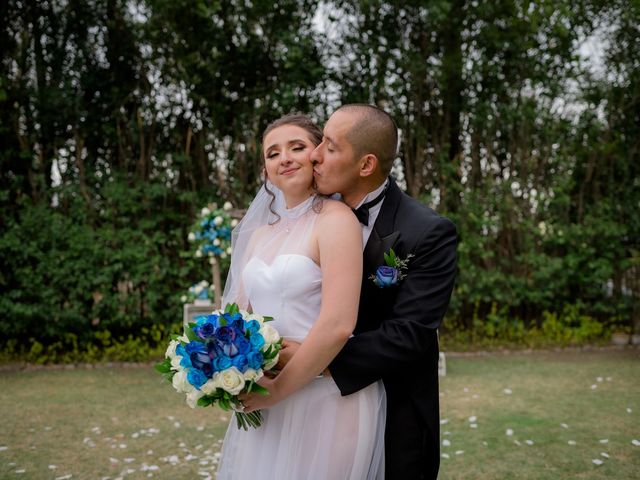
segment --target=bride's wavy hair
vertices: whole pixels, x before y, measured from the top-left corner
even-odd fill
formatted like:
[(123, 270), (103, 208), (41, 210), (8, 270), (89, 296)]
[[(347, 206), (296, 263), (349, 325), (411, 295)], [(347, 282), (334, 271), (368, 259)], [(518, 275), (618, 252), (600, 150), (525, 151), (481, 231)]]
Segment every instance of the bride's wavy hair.
[[(303, 129), (308, 133), (310, 141), (316, 146), (320, 144), (322, 140), (323, 134), (320, 128), (306, 115), (298, 112), (294, 112), (283, 116), (269, 124), (265, 129), (262, 135), (262, 139), (260, 151), (260, 157), (263, 163), (266, 161), (264, 154), (264, 142), (267, 135), (273, 130), (282, 126), (289, 125), (296, 126)], [(265, 175), (264, 187), (267, 194), (271, 196), (271, 201), (268, 209), (277, 217), (275, 221), (268, 223), (271, 225), (277, 223), (281, 218), (279, 214), (272, 208), (275, 201), (275, 194), (269, 189), (267, 181), (267, 172), (264, 168), (264, 177)], [(317, 214), (322, 207), (322, 198), (317, 194), (312, 207)]]

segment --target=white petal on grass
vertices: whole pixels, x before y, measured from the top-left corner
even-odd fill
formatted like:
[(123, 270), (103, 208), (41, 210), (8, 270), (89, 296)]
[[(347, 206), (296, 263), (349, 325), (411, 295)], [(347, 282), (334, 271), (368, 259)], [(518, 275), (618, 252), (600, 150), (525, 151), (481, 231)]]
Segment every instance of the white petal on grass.
[(4, 451), (8, 450), (8, 446), (3, 446), (5, 445), (1, 446), (0, 447), (0, 451)]
[(569, 427), (566, 423), (562, 423), (559, 425), (563, 428), (568, 429)]
[(518, 440), (514, 440), (514, 443), (519, 446), (521, 446), (521, 444)]
[(26, 472), (26, 470), (24, 469), (16, 469), (14, 473), (18, 474), (22, 474)]
[(449, 421), (449, 419), (441, 419), (440, 421), (440, 425), (444, 425), (448, 423)]
[(471, 426), (469, 427), (475, 429), (477, 428), (477, 424), (473, 423), (472, 423), (468, 426)]
[(174, 421), (174, 426), (175, 428), (179, 428), (181, 427), (181, 423), (177, 421), (175, 423)]
[(575, 445), (577, 444), (576, 441), (572, 440), (569, 440), (567, 443), (570, 445)]
[(203, 431), (204, 430), (204, 426), (200, 425), (202, 426), (199, 426), (195, 429), (199, 432)]
[(447, 459), (451, 458), (448, 456), (450, 455), (446, 453), (442, 453), (441, 457)]
[(464, 387), (463, 390), (464, 392), (468, 392), (470, 390), (466, 387)]
[(454, 453), (457, 455), (461, 455), (464, 454), (464, 450), (458, 450)]
[(632, 409), (630, 408), (626, 408), (627, 413), (630, 413), (628, 414), (632, 413)]
[(138, 432), (134, 432), (131, 436), (132, 438), (137, 439), (140, 435), (140, 433)]
[(471, 398), (475, 399), (479, 398), (479, 395), (477, 394), (475, 394), (471, 396), (473, 397)]
[(598, 459), (592, 459), (592, 463), (594, 463), (594, 464), (599, 466), (603, 464), (604, 462), (602, 460)]
[(109, 459), (112, 464), (116, 464), (120, 462), (119, 461), (117, 458), (111, 457)]
[(604, 380), (602, 376), (601, 378), (600, 376), (596, 378), (597, 382), (602, 382)]
[(511, 395), (513, 393), (511, 389), (510, 388), (506, 388), (503, 390), (504, 394), (509, 395)]
[(600, 438), (599, 443), (604, 444), (606, 444), (610, 441), (607, 439), (601, 439)]
[(58, 467), (56, 465), (50, 464), (52, 465), (48, 465), (48, 467), (50, 470), (54, 470)]
[(72, 474), (68, 474), (63, 476), (58, 477), (57, 476), (55, 480), (67, 480), (72, 478)]
[(442, 445), (446, 447), (450, 446), (451, 444), (451, 443), (448, 439), (444, 439), (442, 442)]
[(606, 381), (612, 381), (612, 377), (608, 376), (607, 378), (606, 376)]
[(600, 455), (603, 457), (608, 459), (609, 457), (610, 459), (610, 455), (609, 454), (605, 452), (601, 452)]
[(125, 458), (122, 460), (126, 463), (131, 463), (135, 461), (135, 458), (127, 457), (129, 458)]
[(635, 446), (640, 446), (640, 441), (636, 439), (634, 439), (630, 442)]
[(512, 436), (514, 432), (513, 429), (509, 428), (505, 430), (505, 432), (507, 436)]
[(475, 423), (477, 421), (477, 417), (475, 416), (470, 416), (468, 419), (469, 422), (471, 423)]
[(119, 443), (119, 448), (122, 449), (126, 449), (127, 447), (127, 445), (123, 443), (121, 443), (120, 445)]
[(590, 388), (593, 390), (597, 389), (598, 385), (597, 387), (597, 384), (592, 384)]
[(527, 439), (526, 441), (525, 439), (525, 443), (528, 445), (534, 445), (534, 442), (531, 440)]
[(448, 431), (444, 431), (442, 434), (442, 435), (446, 435), (447, 436), (451, 434), (452, 433)]

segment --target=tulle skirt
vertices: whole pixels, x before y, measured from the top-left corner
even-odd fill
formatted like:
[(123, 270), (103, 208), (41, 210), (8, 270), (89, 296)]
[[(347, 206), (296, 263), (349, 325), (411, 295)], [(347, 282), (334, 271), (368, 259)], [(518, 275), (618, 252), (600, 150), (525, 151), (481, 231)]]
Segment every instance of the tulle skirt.
[(221, 460), (217, 480), (343, 480), (384, 479), (384, 438), (386, 403), (384, 388), (381, 382), (375, 383), (354, 394), (343, 397), (332, 378), (319, 378), (277, 405), (263, 412), (263, 424), (257, 429), (242, 430), (237, 428), (235, 418), (232, 418), (223, 443)]

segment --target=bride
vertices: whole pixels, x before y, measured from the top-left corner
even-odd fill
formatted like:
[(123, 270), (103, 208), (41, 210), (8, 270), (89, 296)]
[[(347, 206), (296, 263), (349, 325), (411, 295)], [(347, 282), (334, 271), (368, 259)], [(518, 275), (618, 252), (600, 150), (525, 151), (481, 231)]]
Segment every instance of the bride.
[(243, 396), (246, 411), (262, 408), (263, 422), (258, 429), (240, 430), (232, 420), (224, 440), (218, 480), (299, 479), (384, 479), (384, 446), (385, 395), (381, 381), (344, 398), (332, 379), (321, 374), (346, 342), (355, 327), (362, 276), (362, 235), (359, 222), (348, 207), (342, 203), (316, 195), (312, 187), (313, 173), (310, 154), (322, 139), (322, 132), (306, 116), (294, 114), (280, 118), (267, 127), (262, 137), (262, 152), (265, 164), (265, 185), (261, 188), (245, 216), (234, 231), (234, 253), (224, 296), (224, 303), (236, 302), (240, 307), (274, 317), (273, 325), (284, 338), (303, 343), (275, 380), (264, 378), (259, 382), (269, 390), (270, 396)]

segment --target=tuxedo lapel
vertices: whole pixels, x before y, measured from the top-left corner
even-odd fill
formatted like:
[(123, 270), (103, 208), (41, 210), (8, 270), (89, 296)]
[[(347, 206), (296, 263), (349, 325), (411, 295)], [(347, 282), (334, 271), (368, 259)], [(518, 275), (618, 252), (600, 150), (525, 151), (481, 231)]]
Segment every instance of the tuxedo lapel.
[(363, 271), (365, 278), (374, 273), (378, 266), (383, 265), (384, 253), (391, 249), (396, 242), (400, 234), (400, 231), (394, 231), (395, 216), (402, 194), (399, 188), (391, 177), (389, 179), (390, 184), (386, 195), (366, 246), (363, 255)]

